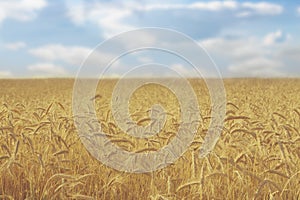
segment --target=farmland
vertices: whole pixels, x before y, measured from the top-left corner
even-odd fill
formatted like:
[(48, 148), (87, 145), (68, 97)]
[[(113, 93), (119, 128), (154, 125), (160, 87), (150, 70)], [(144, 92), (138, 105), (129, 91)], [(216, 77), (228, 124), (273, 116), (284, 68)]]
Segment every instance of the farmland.
[[(79, 138), (73, 119), (72, 104), (73, 79), (30, 79), (26, 80), (0, 80), (0, 101), (0, 199), (225, 199), (300, 199), (300, 79), (224, 79), (227, 98), (226, 117), (220, 138), (213, 152), (204, 158), (199, 158), (199, 151), (210, 122), (210, 100), (204, 80), (192, 79), (190, 82), (197, 96), (202, 118), (202, 122), (190, 147), (177, 161), (167, 167), (151, 173), (132, 174), (115, 170), (106, 166), (90, 155)], [(112, 142), (127, 151), (135, 152), (154, 151), (166, 146), (176, 134), (180, 121), (179, 104), (175, 95), (166, 88), (155, 84), (145, 85), (134, 92), (129, 103), (129, 111), (133, 120), (142, 126), (147, 126), (151, 106), (158, 103), (162, 105), (169, 114), (163, 129), (159, 134), (149, 138), (137, 139), (121, 131), (115, 122), (110, 109), (112, 91), (117, 80), (101, 80), (94, 98), (97, 116), (101, 123), (101, 128), (109, 137)]]

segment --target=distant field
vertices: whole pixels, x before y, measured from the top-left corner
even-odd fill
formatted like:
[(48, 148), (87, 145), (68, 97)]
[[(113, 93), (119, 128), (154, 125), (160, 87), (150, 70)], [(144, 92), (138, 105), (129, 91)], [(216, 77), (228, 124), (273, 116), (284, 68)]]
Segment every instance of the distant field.
[[(214, 151), (204, 159), (199, 158), (199, 150), (210, 122), (210, 100), (205, 83), (201, 80), (190, 80), (198, 98), (203, 121), (192, 144), (185, 154), (173, 164), (161, 170), (144, 174), (131, 174), (114, 170), (104, 165), (90, 155), (79, 139), (72, 117), (72, 94), (74, 79), (41, 79), (39, 80), (0, 80), (0, 199), (254, 199), (300, 199), (300, 79), (228, 79), (224, 80), (227, 97), (226, 117), (222, 134)], [(130, 101), (129, 110), (132, 117), (139, 125), (145, 126), (148, 122), (148, 111), (153, 104), (161, 103), (169, 114), (162, 132), (148, 140), (133, 138), (120, 130), (115, 124), (110, 111), (110, 100), (116, 80), (105, 80), (100, 82), (95, 98), (97, 115), (102, 124), (102, 129), (116, 145), (133, 152), (152, 151), (162, 148), (176, 135), (180, 122), (179, 105), (175, 95), (165, 88), (154, 84), (147, 85), (137, 90)]]

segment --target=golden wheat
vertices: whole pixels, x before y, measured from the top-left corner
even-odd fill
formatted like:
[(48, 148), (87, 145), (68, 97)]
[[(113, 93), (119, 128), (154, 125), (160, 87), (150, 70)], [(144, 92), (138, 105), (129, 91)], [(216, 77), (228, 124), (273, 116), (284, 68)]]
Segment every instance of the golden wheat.
[[(200, 125), (191, 146), (178, 160), (167, 167), (151, 173), (141, 174), (131, 174), (117, 171), (106, 166), (91, 156), (80, 140), (94, 141), (99, 137), (108, 137), (112, 143), (128, 151), (138, 153), (151, 153), (157, 151), (170, 143), (177, 134), (181, 123), (180, 106), (175, 95), (167, 89), (154, 84), (148, 84), (138, 89), (132, 94), (129, 104), (129, 113), (135, 125), (146, 126), (151, 122), (150, 115), (151, 107), (156, 104), (162, 105), (165, 109), (166, 122), (159, 133), (148, 138), (135, 138), (129, 135), (118, 127), (111, 112), (111, 100), (112, 92), (117, 80), (109, 79), (100, 81), (95, 96), (89, 99), (95, 102), (97, 119), (89, 120), (91, 134), (79, 137), (73, 120), (76, 116), (72, 116), (72, 92), (74, 79), (44, 79), (39, 80), (0, 80), (0, 147), (0, 199), (195, 199), (296, 199), (300, 197), (299, 181), (300, 175), (300, 93), (295, 93), (295, 88), (300, 86), (300, 79), (224, 79), (227, 96), (227, 109), (221, 136), (213, 152), (203, 159), (199, 159), (199, 150), (212, 119), (209, 93), (204, 81), (199, 79), (191, 79), (190, 82), (197, 94), (201, 117)], [(101, 127), (95, 126), (100, 120)], [(128, 124), (128, 130), (132, 125)]]

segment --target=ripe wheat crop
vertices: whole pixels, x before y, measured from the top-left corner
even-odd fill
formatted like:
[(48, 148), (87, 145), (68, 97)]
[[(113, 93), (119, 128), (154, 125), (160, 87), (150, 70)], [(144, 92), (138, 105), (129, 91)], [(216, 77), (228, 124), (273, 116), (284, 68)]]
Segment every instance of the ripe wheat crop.
[[(72, 109), (72, 92), (74, 80), (68, 79), (44, 79), (39, 80), (0, 80), (0, 199), (300, 199), (300, 79), (224, 79), (227, 98), (226, 116), (221, 136), (214, 150), (207, 157), (199, 158), (199, 151), (211, 120), (211, 111), (209, 94), (203, 80), (190, 80), (199, 102), (202, 120), (193, 142), (188, 150), (178, 160), (167, 167), (151, 173), (133, 174), (117, 171), (106, 166), (91, 156), (81, 142), (74, 123)], [(101, 121), (101, 129), (114, 144), (127, 151), (139, 153), (156, 151), (169, 143), (176, 135), (180, 122), (180, 108), (175, 95), (166, 88), (153, 84), (145, 85), (134, 92), (129, 103), (129, 110), (132, 120), (142, 126), (150, 124), (149, 111), (152, 105), (159, 104), (165, 108), (166, 123), (160, 132), (148, 138), (135, 138), (122, 131), (115, 122), (110, 107), (112, 92), (117, 80), (101, 80), (95, 96), (90, 99), (95, 102), (97, 118)], [(92, 119), (89, 125), (90, 131), (96, 133), (83, 139), (91, 140), (95, 137), (103, 137)]]

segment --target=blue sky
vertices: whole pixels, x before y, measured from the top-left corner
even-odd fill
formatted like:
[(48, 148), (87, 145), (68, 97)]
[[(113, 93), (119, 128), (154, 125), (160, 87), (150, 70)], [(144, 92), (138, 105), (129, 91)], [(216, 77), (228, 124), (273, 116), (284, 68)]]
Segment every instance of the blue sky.
[[(294, 1), (235, 1), (231, 0), (225, 1), (194, 1), (190, 0), (144, 1), (133, 0), (125, 1), (116, 0), (110, 1), (101, 1), (67, 0), (61, 1), (39, 0), (0, 0), (0, 78), (56, 77), (71, 77), (75, 76), (82, 62), (99, 43), (121, 32), (144, 27), (159, 27), (173, 29), (188, 35), (205, 48), (218, 67), (223, 77), (300, 77), (300, 2)], [(119, 61), (117, 66), (112, 69), (110, 75), (119, 76), (126, 72), (132, 64), (145, 64), (154, 60), (159, 60), (180, 73), (189, 74), (189, 68), (177, 59), (157, 53), (146, 51)], [(128, 38), (128, 44), (135, 42), (135, 38)], [(101, 57), (100, 63), (108, 59)]]

